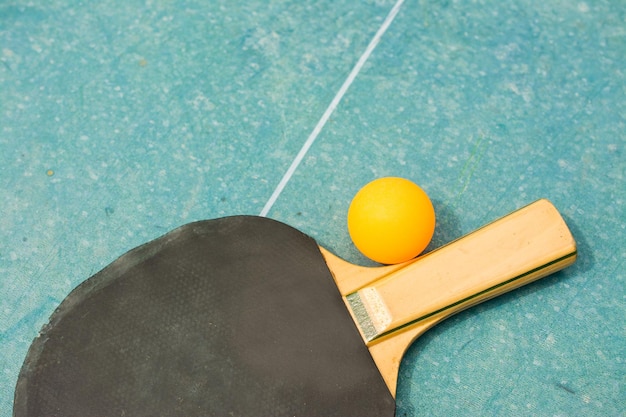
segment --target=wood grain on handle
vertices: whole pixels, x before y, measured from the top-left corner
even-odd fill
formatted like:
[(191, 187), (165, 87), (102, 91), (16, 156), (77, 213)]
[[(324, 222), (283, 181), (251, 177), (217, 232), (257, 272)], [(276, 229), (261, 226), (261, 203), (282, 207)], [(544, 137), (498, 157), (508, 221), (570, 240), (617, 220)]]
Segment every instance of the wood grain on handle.
[[(348, 308), (390, 389), (394, 394), (398, 367), (404, 351), (412, 341), (431, 326), (455, 313), (555, 272), (573, 263), (577, 255), (575, 242), (567, 226), (554, 206), (548, 200), (539, 200), (409, 263), (379, 268), (350, 267), (324, 252)], [(363, 287), (354, 288), (360, 275), (363, 279)], [(375, 279), (375, 270), (383, 277)]]

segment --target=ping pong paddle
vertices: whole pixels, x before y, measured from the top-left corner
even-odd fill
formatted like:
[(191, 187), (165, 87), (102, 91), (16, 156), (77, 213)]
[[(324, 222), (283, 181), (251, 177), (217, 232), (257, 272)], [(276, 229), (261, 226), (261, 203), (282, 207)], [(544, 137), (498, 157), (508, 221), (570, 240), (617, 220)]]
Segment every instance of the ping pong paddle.
[(188, 224), (131, 251), (75, 288), (55, 311), (29, 349), (16, 386), (13, 415), (17, 417), (88, 416), (394, 416), (396, 380), (402, 355), (413, 340), (439, 321), (459, 311), (573, 264), (577, 254), (574, 240), (556, 208), (546, 200), (539, 200), (411, 262), (374, 268), (351, 265), (318, 246), (314, 240), (291, 227), (264, 217), (236, 216)]

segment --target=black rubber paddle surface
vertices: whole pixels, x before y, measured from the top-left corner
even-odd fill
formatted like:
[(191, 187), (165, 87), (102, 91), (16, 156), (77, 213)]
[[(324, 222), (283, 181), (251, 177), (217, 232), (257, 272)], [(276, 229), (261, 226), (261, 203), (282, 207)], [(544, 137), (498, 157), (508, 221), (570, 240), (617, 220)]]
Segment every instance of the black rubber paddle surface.
[(62, 303), (30, 347), (16, 387), (14, 411), (15, 417), (198, 416), (394, 416), (395, 404), (346, 309), (315, 241), (287, 225), (262, 217), (238, 216), (189, 224), (129, 252), (76, 288)]

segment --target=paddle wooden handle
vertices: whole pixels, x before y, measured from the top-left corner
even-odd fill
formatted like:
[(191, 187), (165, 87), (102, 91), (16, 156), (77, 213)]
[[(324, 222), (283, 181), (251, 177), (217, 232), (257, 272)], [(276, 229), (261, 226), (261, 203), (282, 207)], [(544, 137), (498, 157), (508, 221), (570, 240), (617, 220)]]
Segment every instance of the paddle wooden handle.
[(378, 341), (391, 336), (396, 332), (435, 316), (440, 320), (466, 308), (543, 277), (573, 263), (576, 257), (576, 244), (564, 221), (554, 206), (548, 200), (539, 200), (436, 250), (366, 286), (345, 296), (346, 301), (366, 343), (370, 346)]

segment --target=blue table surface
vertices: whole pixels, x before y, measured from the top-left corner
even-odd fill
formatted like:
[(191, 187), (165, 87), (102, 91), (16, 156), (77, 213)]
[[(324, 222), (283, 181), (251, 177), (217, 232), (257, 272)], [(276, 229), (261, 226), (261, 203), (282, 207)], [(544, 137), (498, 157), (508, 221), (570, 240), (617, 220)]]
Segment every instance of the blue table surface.
[[(323, 0), (175, 1), (130, 0), (101, 2), (8, 0), (0, 3), (0, 353), (0, 417), (11, 416), (14, 387), (28, 347), (55, 308), (75, 286), (130, 249), (190, 221), (239, 214), (259, 214), (361, 56), (367, 59), (267, 214), (315, 237), (321, 244), (353, 263), (369, 264), (352, 246), (346, 228), (346, 210), (355, 191), (374, 178), (391, 175), (413, 179), (430, 194), (439, 219), (431, 250), (536, 199), (547, 197), (560, 209), (578, 243), (579, 259), (571, 268), (462, 313), (433, 328), (410, 347), (401, 366), (397, 399), (399, 416), (626, 416), (626, 185), (626, 3), (620, 0), (530, 1)], [(384, 23), (390, 23), (369, 55), (363, 53)], [(392, 9), (398, 12), (394, 19), (385, 20)]]

